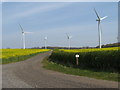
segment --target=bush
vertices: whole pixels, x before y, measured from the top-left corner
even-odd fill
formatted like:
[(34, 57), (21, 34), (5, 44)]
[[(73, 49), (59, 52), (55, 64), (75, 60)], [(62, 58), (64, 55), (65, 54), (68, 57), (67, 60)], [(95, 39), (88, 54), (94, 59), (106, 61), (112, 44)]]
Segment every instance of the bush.
[(77, 67), (76, 63), (75, 52), (67, 52), (56, 50), (58, 51), (53, 51), (53, 52), (50, 57), (49, 57), (51, 61), (62, 64), (68, 66), (76, 67), (81, 68), (90, 68), (98, 70), (104, 70), (113, 71), (117, 71), (118, 73), (120, 66), (120, 59), (119, 61), (120, 55), (120, 50), (114, 50), (102, 51), (86, 52), (79, 52), (78, 54), (80, 55), (79, 60), (79, 64)]

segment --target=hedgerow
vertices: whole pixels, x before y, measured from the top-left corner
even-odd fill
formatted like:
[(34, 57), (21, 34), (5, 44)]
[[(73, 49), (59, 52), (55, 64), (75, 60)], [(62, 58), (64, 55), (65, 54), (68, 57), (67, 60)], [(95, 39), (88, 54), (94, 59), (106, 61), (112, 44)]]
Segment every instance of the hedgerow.
[[(66, 50), (58, 50), (56, 51), (57, 50), (53, 51), (53, 52), (49, 58), (50, 58), (50, 62), (51, 61), (61, 64), (72, 67), (83, 68), (89, 68), (99, 70), (105, 70), (118, 72), (120, 67), (120, 59), (119, 61), (120, 55), (120, 50), (115, 49), (111, 50), (107, 50), (109, 49), (105, 50), (97, 50), (93, 51), (95, 50), (90, 51), (89, 49), (89, 52), (85, 51), (86, 52), (82, 51), (84, 52), (72, 52), (74, 51), (70, 52), (71, 51), (67, 52), (69, 51), (66, 52)], [(76, 60), (75, 55), (78, 54), (79, 54), (80, 57), (77, 59), (79, 59), (79, 63), (80, 64), (76, 65)]]

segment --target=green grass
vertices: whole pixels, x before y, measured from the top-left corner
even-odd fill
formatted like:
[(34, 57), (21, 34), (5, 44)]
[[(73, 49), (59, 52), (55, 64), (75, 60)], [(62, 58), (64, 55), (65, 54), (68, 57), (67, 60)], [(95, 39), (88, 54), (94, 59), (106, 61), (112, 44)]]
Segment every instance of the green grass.
[(67, 74), (76, 75), (80, 76), (84, 76), (98, 79), (106, 80), (115, 81), (120, 81), (120, 80), (118, 80), (118, 78), (119, 74), (117, 73), (107, 72), (103, 71), (105, 72), (101, 71), (96, 71), (88, 69), (83, 69), (77, 68), (69, 67), (59, 64), (53, 62), (48, 60), (48, 58), (47, 58), (42, 61), (43, 65), (43, 67), (47, 69), (56, 71), (61, 72)]

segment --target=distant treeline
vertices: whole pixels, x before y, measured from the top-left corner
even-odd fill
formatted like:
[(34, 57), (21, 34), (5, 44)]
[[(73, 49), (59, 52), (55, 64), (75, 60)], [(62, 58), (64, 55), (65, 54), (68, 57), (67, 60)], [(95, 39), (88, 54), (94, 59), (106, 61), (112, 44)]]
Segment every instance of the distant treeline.
[[(120, 45), (120, 43), (114, 43), (110, 44), (102, 45), (102, 48), (115, 47), (119, 47)], [(90, 47), (88, 46), (86, 47), (71, 47), (70, 49), (82, 49), (95, 48), (99, 48), (99, 46), (94, 47)], [(69, 49), (68, 47), (58, 47), (48, 46), (47, 49)], [(36, 47), (32, 47), (35, 49), (44, 49), (46, 47), (40, 47), (42, 48)]]
[[(118, 43), (114, 43), (110, 44), (102, 45), (103, 48), (112, 47), (120, 47), (120, 42)], [(97, 47), (98, 47), (98, 46), (97, 45)]]

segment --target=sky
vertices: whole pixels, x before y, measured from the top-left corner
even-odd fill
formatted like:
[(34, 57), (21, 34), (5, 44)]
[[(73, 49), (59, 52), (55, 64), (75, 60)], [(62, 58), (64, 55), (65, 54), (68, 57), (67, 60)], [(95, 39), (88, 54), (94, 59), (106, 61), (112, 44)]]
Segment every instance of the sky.
[(48, 37), (47, 41), (47, 45), (49, 46), (53, 46), (68, 47), (68, 42), (67, 38), (66, 33), (72, 36), (71, 43), (71, 47), (78, 47), (93, 46), (93, 47), (98, 45), (98, 34), (97, 23), (96, 19), (97, 19), (96, 15), (93, 9), (96, 8), (97, 11), (101, 17), (105, 16), (109, 16), (107, 18), (102, 21), (102, 44), (114, 43), (117, 42), (118, 28), (118, 3), (116, 2), (5, 2), (3, 3), (2, 4), (2, 48), (22, 48), (22, 35), (21, 30), (19, 26), (20, 23), (24, 30), (25, 31), (32, 32), (34, 33), (29, 34), (25, 34), (26, 40), (26, 48), (35, 47), (40, 47), (44, 46), (44, 37)]
[(2, 3), (0, 1), (0, 13), (1, 11), (0, 16), (0, 48), (2, 48)]

